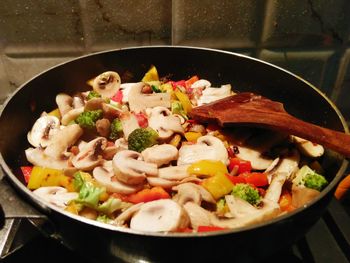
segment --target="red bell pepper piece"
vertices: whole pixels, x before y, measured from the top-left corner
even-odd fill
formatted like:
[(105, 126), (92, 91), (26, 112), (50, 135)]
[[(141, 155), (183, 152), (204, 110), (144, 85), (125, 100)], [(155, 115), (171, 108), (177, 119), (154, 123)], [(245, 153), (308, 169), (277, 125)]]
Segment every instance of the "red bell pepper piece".
[(142, 113), (135, 113), (135, 116), (137, 120), (139, 125), (141, 128), (145, 128), (148, 127), (148, 120), (146, 115)]
[(118, 103), (122, 103), (123, 95), (122, 90), (118, 90), (117, 93), (110, 99)]
[(251, 165), (250, 161), (241, 160), (241, 159), (234, 157), (235, 158), (231, 158), (230, 161), (228, 168), (229, 168), (229, 171), (232, 171), (236, 165), (238, 168), (238, 174), (245, 173), (250, 173), (252, 168)]
[(253, 172), (251, 173), (247, 172), (239, 175), (238, 177), (244, 178), (246, 182), (246, 183), (251, 184), (257, 187), (262, 187), (268, 185), (268, 179), (266, 174), (264, 173)]
[(20, 168), (24, 177), (26, 183), (30, 182), (29, 181), (30, 176), (33, 168), (32, 166), (21, 166)]
[(288, 191), (284, 189), (282, 192), (281, 197), (280, 195), (279, 203), (281, 211), (285, 211), (290, 212), (294, 210), (295, 210), (295, 208), (292, 204), (292, 196), (289, 191)]
[(208, 232), (217, 231), (224, 230), (227, 228), (223, 228), (214, 226), (198, 226), (197, 232)]
[(247, 183), (245, 179), (245, 178), (238, 176), (231, 176), (233, 175), (226, 174), (226, 175), (230, 180), (233, 184), (243, 183)]
[(162, 187), (157, 186), (150, 189), (144, 189), (134, 194), (129, 195), (127, 198), (128, 202), (134, 203), (134, 204), (142, 202), (148, 202), (160, 199), (166, 199), (170, 198), (170, 197), (169, 193), (165, 191)]

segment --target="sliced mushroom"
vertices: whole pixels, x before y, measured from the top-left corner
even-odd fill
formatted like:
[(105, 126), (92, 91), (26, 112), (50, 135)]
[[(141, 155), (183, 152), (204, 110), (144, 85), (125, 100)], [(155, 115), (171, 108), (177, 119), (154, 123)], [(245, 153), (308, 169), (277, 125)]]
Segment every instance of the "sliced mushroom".
[(71, 110), (73, 109), (73, 98), (67, 94), (61, 93), (56, 96), (56, 102), (58, 106), (61, 116), (63, 116)]
[(113, 170), (113, 168), (101, 167), (95, 167), (93, 171), (93, 176), (98, 183), (106, 188), (108, 192), (123, 194), (127, 195), (130, 194), (134, 193), (142, 189), (143, 185), (144, 184), (134, 185), (129, 185), (119, 181), (119, 180), (115, 178)]
[(80, 96), (74, 96), (73, 99), (72, 105), (74, 109), (84, 107), (84, 103), (85, 105), (83, 98)]
[(127, 140), (131, 132), (135, 130), (136, 129), (140, 128), (138, 121), (135, 115), (131, 113), (127, 112), (126, 112), (122, 114), (121, 113), (120, 118), (122, 125), (124, 137)]
[(97, 132), (100, 136), (107, 137), (109, 136), (110, 132), (110, 126), (111, 124), (109, 120), (105, 118), (103, 118), (96, 121), (96, 128)]
[(129, 220), (130, 222), (131, 217), (138, 211), (139, 211), (141, 207), (144, 203), (137, 203), (139, 204), (132, 205), (132, 206), (128, 208), (124, 211), (115, 219), (113, 224), (119, 226), (124, 226)]
[(147, 179), (148, 183), (152, 186), (159, 186), (164, 188), (169, 189), (175, 186), (180, 184), (189, 182), (200, 183), (201, 181), (202, 180), (194, 176), (190, 176), (185, 178), (181, 180), (170, 180), (158, 177), (152, 177), (148, 176)]
[(89, 100), (88, 100), (85, 105), (84, 108), (85, 111), (89, 111), (98, 110), (103, 108), (103, 103), (104, 105), (105, 101), (103, 98), (93, 98)]
[(121, 83), (120, 90), (121, 90), (123, 95), (122, 98), (122, 103), (128, 103), (129, 101), (129, 93), (132, 87), (136, 84), (138, 83), (123, 83), (122, 85)]
[(146, 84), (142, 82), (138, 82), (140, 83), (135, 83), (130, 89), (129, 93), (128, 94), (129, 106), (131, 111), (138, 112), (145, 110), (148, 108), (152, 108), (158, 106), (167, 107), (165, 108), (170, 108), (171, 104), (170, 97), (170, 93), (158, 93), (146, 94), (142, 93), (142, 89)]
[(167, 139), (171, 137), (174, 133), (178, 133), (182, 134), (184, 133), (184, 129), (181, 124), (181, 120), (177, 117), (171, 114), (171, 111), (165, 107), (155, 107), (149, 111), (149, 117), (148, 122), (150, 127), (157, 131), (160, 139)]
[(240, 198), (236, 197), (233, 195), (227, 195), (225, 196), (226, 204), (227, 204), (231, 214), (234, 218), (238, 218), (248, 216), (251, 214), (254, 214), (256, 211), (256, 207), (255, 207), (248, 202)]
[(269, 172), (272, 174), (272, 179), (270, 184), (267, 190), (264, 198), (272, 201), (276, 203), (277, 203), (280, 197), (282, 190), (282, 188), (286, 180), (291, 177), (292, 174), (298, 169), (298, 165), (300, 158), (299, 153), (295, 150), (294, 150), (287, 156), (286, 156), (280, 160), (279, 164), (273, 169)]
[(114, 96), (116, 94), (120, 87), (121, 81), (121, 79), (118, 73), (113, 71), (108, 71), (101, 74), (94, 79), (93, 84), (93, 90), (98, 93), (104, 98), (110, 98)]
[(62, 209), (66, 208), (66, 207), (70, 201), (75, 199), (78, 198), (78, 193), (74, 192), (68, 192), (65, 188), (56, 186), (48, 186), (44, 187), (41, 187), (33, 191), (33, 193), (41, 198), (47, 202), (57, 207)]
[(113, 158), (113, 166), (114, 172), (118, 180), (127, 184), (139, 184), (143, 182), (146, 178), (146, 176), (157, 176), (158, 172), (157, 165), (150, 163), (145, 162), (141, 160), (141, 154), (137, 152), (128, 150), (124, 150), (117, 153)]
[(181, 205), (183, 205), (188, 202), (193, 202), (199, 205), (201, 204), (202, 200), (215, 204), (216, 202), (215, 200), (209, 192), (201, 186), (193, 183), (183, 183), (171, 188), (176, 191), (177, 191), (177, 193), (173, 198), (173, 200), (177, 202)]
[(45, 154), (44, 152), (45, 151), (40, 148), (29, 148), (25, 150), (25, 154), (28, 161), (32, 164), (37, 166), (48, 167), (55, 169), (67, 169), (69, 166), (68, 159), (66, 158), (53, 158)]
[(80, 137), (83, 133), (83, 131), (78, 124), (71, 124), (73, 125), (69, 125), (62, 129), (53, 136), (50, 142), (47, 146), (44, 152), (46, 155), (51, 157), (57, 159), (61, 158), (65, 153), (68, 147), (69, 147), (75, 143)]
[(102, 153), (103, 151), (106, 147), (107, 143), (107, 139), (103, 137), (98, 137), (93, 140), (83, 145), (79, 153), (71, 159), (73, 165), (78, 169), (85, 171), (89, 171), (98, 166), (104, 161), (102, 157)]
[(254, 135), (251, 139), (246, 142), (242, 145), (237, 146), (239, 152), (235, 154), (238, 158), (250, 161), (253, 169), (260, 170), (265, 170), (270, 166), (273, 161), (273, 159), (264, 154), (269, 151), (272, 147), (280, 142), (286, 138), (285, 134), (270, 132), (272, 131), (267, 131), (262, 133)]
[(296, 136), (292, 136), (292, 139), (295, 144), (300, 152), (304, 155), (308, 157), (315, 158), (317, 158), (323, 155), (324, 154), (324, 150), (323, 146), (304, 139)]
[(211, 83), (207, 80), (203, 79), (199, 79), (201, 80), (198, 80), (191, 85), (191, 88), (195, 89), (196, 88), (207, 88), (211, 87)]
[(175, 202), (170, 199), (163, 199), (154, 201), (144, 203), (136, 213), (132, 216), (130, 223), (130, 228), (136, 230), (142, 231), (157, 232), (164, 232), (175, 231), (187, 227), (189, 223), (189, 219), (187, 214), (181, 206)]
[(228, 154), (226, 148), (221, 140), (215, 137), (210, 135), (199, 137), (196, 144), (188, 145), (182, 145), (179, 151), (179, 157), (177, 163), (179, 165), (190, 164), (200, 160), (216, 160), (221, 161), (226, 165), (228, 161)]
[(145, 162), (154, 163), (159, 167), (166, 164), (170, 163), (172, 161), (177, 159), (178, 155), (178, 150), (175, 146), (168, 144), (164, 144), (160, 145), (155, 145), (146, 149), (140, 153), (142, 156)]
[(206, 210), (199, 205), (193, 202), (186, 202), (183, 206), (189, 217), (191, 227), (195, 230), (197, 230), (198, 226), (208, 226), (212, 225), (211, 221), (212, 216), (210, 212)]
[(73, 121), (83, 112), (84, 112), (84, 107), (79, 107), (81, 108), (73, 109), (69, 111), (64, 115), (62, 115), (61, 121), (63, 125), (68, 125)]
[(198, 106), (200, 106), (204, 104), (207, 104), (216, 100), (224, 98), (230, 96), (232, 93), (230, 84), (225, 84), (227, 85), (223, 85), (219, 88), (210, 87), (206, 87), (202, 92), (202, 95), (197, 101)]
[(187, 171), (189, 165), (183, 165), (179, 166), (171, 166), (160, 168), (158, 171), (158, 177), (163, 179), (177, 181), (182, 180), (190, 176), (190, 175)]
[(58, 118), (54, 116), (44, 115), (39, 118), (34, 124), (31, 130), (31, 131), (28, 132), (27, 137), (29, 143), (35, 147), (46, 147), (50, 142), (50, 141), (55, 133), (59, 130), (60, 126), (60, 122)]

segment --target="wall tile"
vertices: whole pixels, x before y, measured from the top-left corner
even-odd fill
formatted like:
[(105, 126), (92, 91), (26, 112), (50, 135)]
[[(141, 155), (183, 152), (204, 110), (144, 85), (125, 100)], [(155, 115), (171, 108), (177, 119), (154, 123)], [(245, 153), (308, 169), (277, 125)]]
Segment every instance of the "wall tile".
[(257, 12), (262, 10), (263, 1), (245, 0), (246, 1), (234, 0), (213, 1), (207, 0), (194, 0), (190, 1), (180, 0), (174, 0), (173, 23), (173, 44), (180, 45), (188, 45), (227, 49), (228, 48), (248, 48), (254, 46), (260, 35), (260, 17)]
[[(67, 61), (73, 57), (63, 57), (31, 58), (13, 58), (5, 56), (2, 56), (0, 61), (0, 83), (4, 85), (2, 85), (0, 91), (0, 101), (2, 101), (11, 93), (22, 84), (30, 79), (39, 73), (49, 68), (58, 64)], [(3, 66), (3, 71), (1, 69), (2, 64)]]
[(328, 67), (328, 62), (329, 64), (334, 53), (333, 51), (312, 51), (272, 50), (262, 50), (259, 57), (261, 59), (286, 69), (300, 76), (322, 90), (326, 93), (329, 92), (323, 84), (325, 72), (327, 71)]
[(49, 0), (41, 1), (2, 0), (0, 7), (0, 29), (1, 35), (0, 42), (4, 49), (6, 54), (15, 56), (19, 54), (33, 54), (38, 55), (43, 54), (47, 55), (58, 52), (62, 54), (81, 51), (83, 44), (83, 37), (80, 19), (80, 11), (78, 2), (73, 0), (61, 1)]
[(118, 48), (128, 46), (150, 45), (161, 44), (171, 44), (171, 1), (153, 0), (142, 1), (142, 0), (133, 1), (123, 0), (119, 1), (109, 0), (90, 0), (86, 1), (82, 0), (81, 5), (83, 12), (83, 18), (86, 48), (94, 51), (113, 48)]
[(269, 0), (267, 6), (265, 22), (265, 27), (263, 31), (262, 42), (265, 47), (292, 47), (301, 46), (305, 47), (326, 46), (338, 46), (346, 42), (349, 36), (350, 16), (350, 1), (346, 0), (302, 0), (298, 1), (288, 0)]

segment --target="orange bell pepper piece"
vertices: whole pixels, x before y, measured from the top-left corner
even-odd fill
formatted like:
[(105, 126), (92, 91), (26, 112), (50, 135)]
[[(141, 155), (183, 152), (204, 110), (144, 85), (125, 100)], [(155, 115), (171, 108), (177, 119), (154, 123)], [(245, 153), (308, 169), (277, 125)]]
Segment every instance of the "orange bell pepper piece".
[(166, 199), (170, 198), (170, 197), (169, 193), (165, 191), (162, 187), (157, 186), (150, 189), (144, 189), (134, 194), (129, 195), (126, 199), (127, 199), (127, 201), (135, 204), (137, 203), (144, 202), (148, 202), (160, 199)]

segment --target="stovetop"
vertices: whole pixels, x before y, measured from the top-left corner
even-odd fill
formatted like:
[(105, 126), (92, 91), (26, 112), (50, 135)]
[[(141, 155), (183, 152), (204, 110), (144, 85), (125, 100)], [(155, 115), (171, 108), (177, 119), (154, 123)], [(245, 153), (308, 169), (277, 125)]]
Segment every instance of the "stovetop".
[[(300, 240), (290, 248), (280, 251), (261, 262), (273, 262), (296, 263), (300, 262), (331, 263), (343, 263), (350, 262), (350, 193), (340, 202), (335, 199), (331, 202), (327, 211), (324, 215), (310, 230), (305, 237)], [(89, 263), (89, 260), (65, 247), (57, 241), (53, 239), (45, 237), (39, 233), (31, 241), (13, 253), (6, 257), (2, 262), (7, 263), (23, 262), (23, 261), (40, 263), (41, 262), (59, 263), (66, 262), (84, 262)]]

